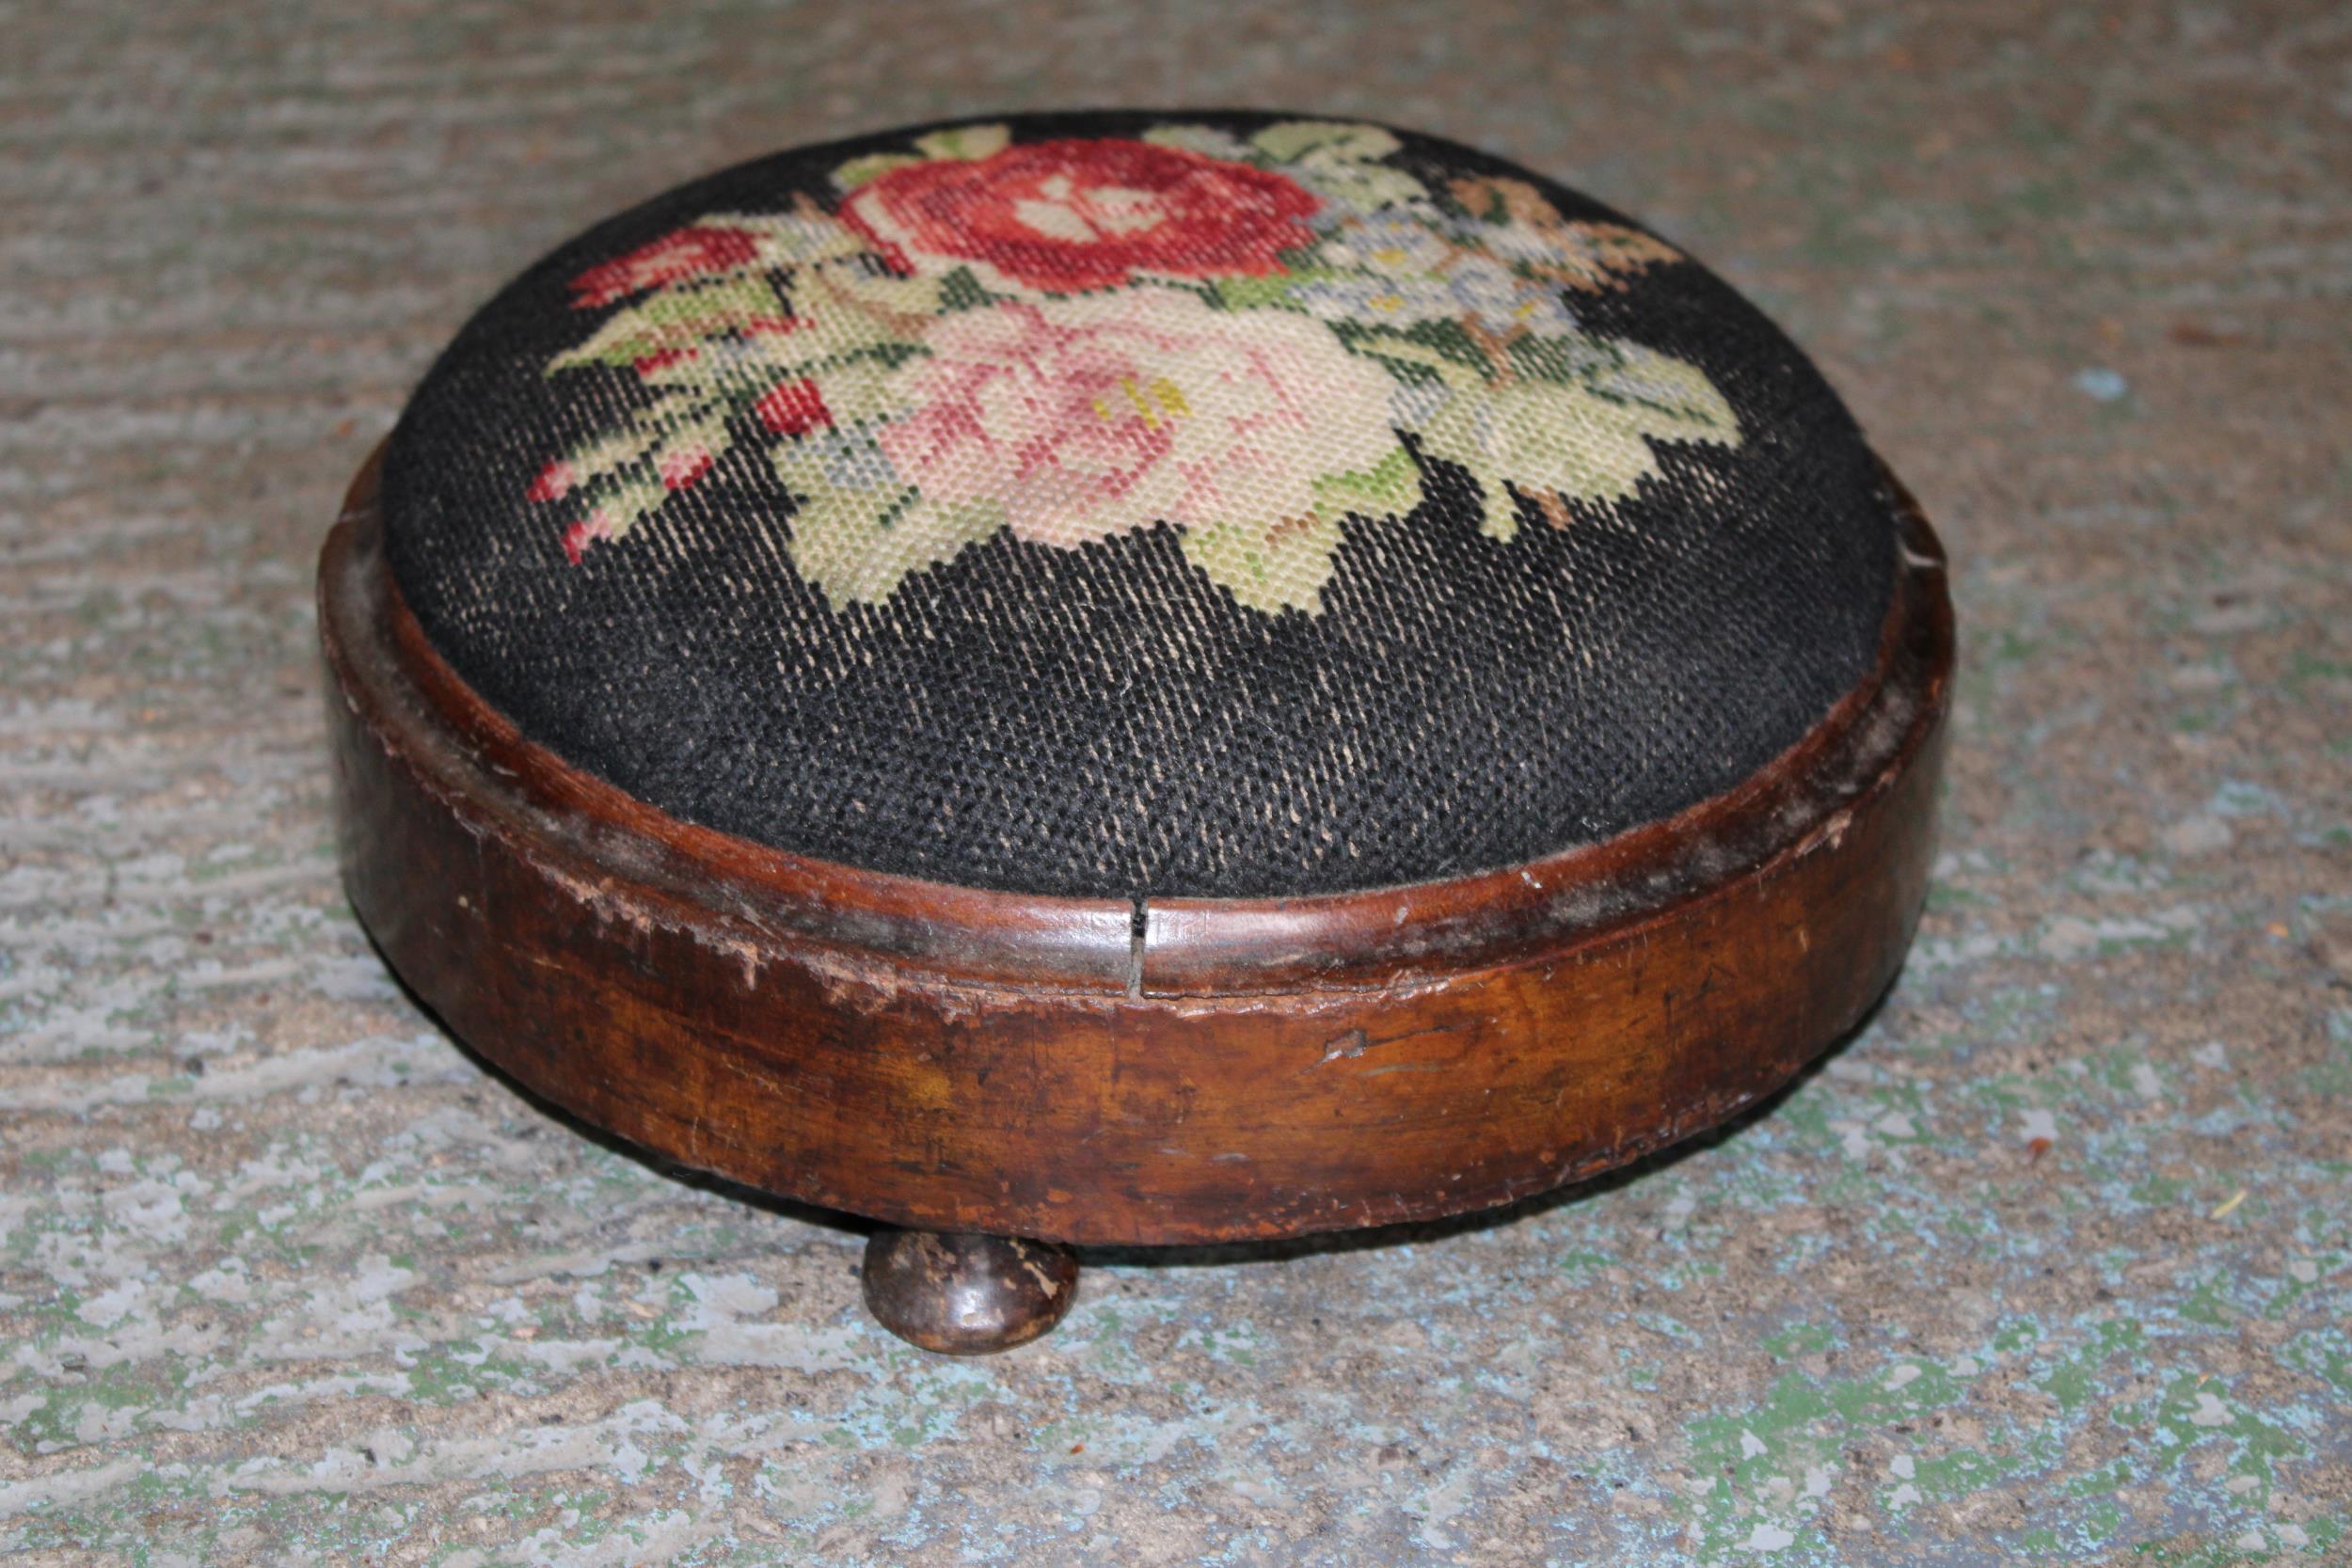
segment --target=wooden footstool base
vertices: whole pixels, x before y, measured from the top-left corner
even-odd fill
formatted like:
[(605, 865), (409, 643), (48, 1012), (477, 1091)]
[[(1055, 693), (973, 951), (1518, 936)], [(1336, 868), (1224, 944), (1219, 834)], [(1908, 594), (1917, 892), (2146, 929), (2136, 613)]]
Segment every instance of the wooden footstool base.
[[(1667, 820), (1549, 860), (1454, 880), (1306, 899), (1123, 901), (1016, 895), (926, 883), (787, 854), (669, 817), (522, 739), (426, 646), (384, 566), (371, 464), (328, 540), (320, 571), (343, 871), (356, 909), (397, 971), (454, 1031), (523, 1084), (588, 1121), (672, 1160), (772, 1193), (938, 1236), (1153, 1246), (1264, 1239), (1437, 1218), (1513, 1201), (1608, 1169), (1709, 1128), (1773, 1091), (1860, 1020), (1900, 964), (1926, 892), (1953, 645), (1940, 546), (1914, 510), (1877, 668), (1809, 736), (1747, 784)], [(900, 1276), (901, 1242), (878, 1242), (866, 1296), (892, 1329), (931, 1349), (998, 1349), (1041, 1333), (1067, 1308), (1074, 1268), (1057, 1261), (1053, 1289), (971, 1287), (966, 1271), (1005, 1267), (951, 1239), (947, 1269)]]
[(680, 187), (587, 231), (511, 283), (459, 333), (354, 485), (320, 565), (342, 863), (354, 906), (396, 970), (453, 1032), (532, 1091), (666, 1160), (884, 1224), (865, 1266), (866, 1301), (894, 1333), (943, 1353), (1003, 1350), (1048, 1330), (1073, 1300), (1076, 1246), (1219, 1243), (1426, 1220), (1505, 1203), (1608, 1169), (1714, 1125), (1772, 1091), (1860, 1020), (1899, 967), (1927, 888), (1954, 636), (1938, 542), (1815, 366), (1724, 281), (1630, 218), (1483, 151), (1387, 126), (1271, 114), (1104, 112), (945, 123), (786, 151)]

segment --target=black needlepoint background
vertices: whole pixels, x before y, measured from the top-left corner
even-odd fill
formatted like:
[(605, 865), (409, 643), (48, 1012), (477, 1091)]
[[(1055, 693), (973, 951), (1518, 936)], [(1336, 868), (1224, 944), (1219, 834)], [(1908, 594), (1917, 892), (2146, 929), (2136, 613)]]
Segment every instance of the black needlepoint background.
[[(628, 535), (566, 562), (563, 510), (525, 499), (540, 468), (643, 395), (627, 369), (542, 372), (605, 316), (571, 308), (568, 279), (707, 213), (785, 210), (799, 190), (831, 203), (830, 171), (854, 154), (905, 148), (911, 130), (745, 164), (604, 223), (527, 272), (477, 315), (424, 379), (394, 433), (382, 479), (388, 546), (396, 579), (435, 646), (487, 700), (556, 753), (676, 816), (797, 852), (959, 884), (1067, 895), (1241, 896), (1347, 890), (1507, 866), (1668, 815), (1733, 785), (1799, 738), (1870, 666), (1894, 570), (1896, 529), (1872, 460), (1848, 413), (1807, 359), (1751, 305), (1695, 262), (1652, 266), (1616, 291), (1571, 296), (1580, 321), (1701, 366), (1739, 414), (1743, 445), (1660, 444), (1661, 473), (1614, 508), (1576, 505), (1564, 531), (1525, 505), (1512, 543), (1481, 537), (1477, 499), (1460, 470), (1429, 465), (1422, 506), (1392, 522), (1348, 521), (1320, 616), (1245, 609), (1186, 560), (1165, 525), (1064, 551), (999, 533), (903, 583), (887, 602), (830, 609), (780, 548), (792, 506), (758, 447), (741, 443)], [(1472, 150), (1404, 133), (1394, 163), (1437, 183), (1465, 172), (1533, 179), (1569, 219), (1626, 220), (1588, 199)], [(1164, 113), (1015, 118), (1016, 139), (1131, 135), (1170, 119), (1249, 131), (1281, 117)]]

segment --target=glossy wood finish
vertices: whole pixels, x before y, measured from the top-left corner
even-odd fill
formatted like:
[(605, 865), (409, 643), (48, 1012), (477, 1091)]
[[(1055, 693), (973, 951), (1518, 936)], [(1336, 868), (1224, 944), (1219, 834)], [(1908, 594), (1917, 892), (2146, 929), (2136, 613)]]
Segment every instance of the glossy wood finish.
[(794, 856), (671, 818), (524, 740), (431, 651), (392, 585), (382, 557), (372, 460), (322, 556), (321, 587), (344, 873), (356, 907), (396, 969), (461, 1037), (527, 1084), (592, 1122), (675, 1159), (783, 1195), (920, 1229), (1147, 1245), (1264, 1237), (1433, 1217), (1507, 1201), (1606, 1168), (1708, 1127), (1776, 1087), (1859, 1018), (1896, 971), (1924, 897), (1953, 644), (1940, 547), (1914, 507), (1877, 668), (1810, 735), (1741, 787), (1667, 820), (1518, 868), (1411, 887), (1292, 900), (1081, 900), (958, 889)]

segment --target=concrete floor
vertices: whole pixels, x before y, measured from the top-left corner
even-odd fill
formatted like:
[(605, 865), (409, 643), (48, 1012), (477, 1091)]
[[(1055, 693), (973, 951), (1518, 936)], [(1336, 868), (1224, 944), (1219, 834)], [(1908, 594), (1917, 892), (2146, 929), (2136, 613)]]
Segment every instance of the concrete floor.
[[(2352, 1562), (2352, 20), (2334, 3), (2215, 7), (1648, 4), (1618, 15), (1532, 4), (503, 7), (466, 0), (13, 4), (0, 14), (0, 1548), (32, 1563), (1877, 1563)], [(998, 105), (1261, 103), (1404, 121), (1504, 150), (1642, 215), (1754, 293), (1820, 358), (1950, 544), (1965, 641), (1944, 855), (1910, 970), (1861, 1035), (1763, 1115), (1646, 1168), (1491, 1222), (1225, 1259), (1101, 1259), (1059, 1334), (1000, 1360), (935, 1361), (885, 1338), (856, 1307), (854, 1231), (675, 1179), (572, 1132), (486, 1075), (395, 990), (345, 908), (331, 867), (309, 572), (342, 484), (438, 344), (498, 281), (583, 222), (701, 169), (793, 141)]]

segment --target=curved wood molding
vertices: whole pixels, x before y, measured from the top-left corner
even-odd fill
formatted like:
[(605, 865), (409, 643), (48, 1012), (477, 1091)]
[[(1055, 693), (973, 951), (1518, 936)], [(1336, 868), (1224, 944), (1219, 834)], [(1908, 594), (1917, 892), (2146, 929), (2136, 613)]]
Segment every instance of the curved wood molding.
[(1517, 868), (1315, 899), (1122, 901), (1047, 897), (952, 887), (792, 855), (670, 817), (526, 741), (429, 648), (386, 569), (374, 498), (378, 454), (361, 471), (322, 554), (320, 588), (343, 871), (356, 908), (396, 969), (455, 1032), (518, 1079), (593, 1123), (671, 1158), (775, 1193), (903, 1226), (1088, 1243), (1186, 1244), (1433, 1218), (1512, 1200), (1614, 1165), (1711, 1126), (1778, 1086), (1859, 1019), (1899, 966), (1925, 893), (1954, 638), (1940, 546), (1906, 495), (1906, 543), (1875, 669), (1804, 740), (1740, 787), (1663, 821)]

